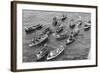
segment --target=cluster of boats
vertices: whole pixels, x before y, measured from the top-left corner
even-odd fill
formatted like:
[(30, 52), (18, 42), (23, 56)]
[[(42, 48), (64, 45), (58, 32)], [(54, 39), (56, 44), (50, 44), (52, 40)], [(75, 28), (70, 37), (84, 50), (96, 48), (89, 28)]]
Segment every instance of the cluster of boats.
[[(56, 17), (53, 18), (53, 23), (52, 24), (55, 26), (56, 26), (55, 28), (56, 28), (56, 30), (55, 32), (54, 35), (56, 39), (59, 39), (62, 40), (62, 39), (66, 39), (66, 45), (70, 44), (75, 41), (75, 36), (77, 36), (79, 33), (80, 32), (80, 29), (79, 28), (81, 26), (82, 23), (82, 21), (79, 20), (77, 22), (74, 22), (74, 20), (70, 20), (70, 24), (69, 26), (71, 29), (74, 29), (69, 32), (68, 31), (62, 32), (64, 30), (64, 27), (63, 24), (59, 24), (59, 22), (58, 22)], [(61, 19), (62, 23), (67, 17), (63, 15), (62, 19)], [(54, 24), (55, 23), (55, 24)], [(67, 39), (66, 38), (67, 38)]]
[[(69, 33), (68, 31), (62, 32), (64, 29), (64, 28), (63, 24), (60, 24), (57, 19), (56, 17), (53, 17), (52, 25), (55, 26), (56, 31), (53, 33), (56, 39), (61, 39), (59, 40), (65, 39), (66, 45), (68, 45), (72, 43), (76, 40), (75, 37), (78, 36), (78, 35), (80, 31), (80, 26), (82, 25), (82, 21), (80, 20), (79, 20), (75, 22), (73, 21), (75, 20), (70, 20), (70, 25), (69, 26), (71, 30)], [(50, 60), (56, 57), (61, 54), (64, 50), (64, 46), (62, 45), (61, 44), (58, 48), (54, 48), (54, 50), (50, 50), (50, 46), (49, 48), (47, 44), (43, 44), (45, 45), (35, 54), (37, 59), (38, 60), (39, 60), (46, 56), (46, 60)], [(32, 39), (31, 44), (30, 42), (29, 47), (35, 46), (39, 44), (40, 44), (49, 37), (49, 34), (53, 31), (49, 28), (51, 27), (47, 27), (38, 37)], [(38, 30), (39, 29), (43, 27), (42, 25), (38, 24), (38, 25), (27, 28), (25, 28), (25, 32), (28, 33), (32, 31)], [(85, 32), (86, 31), (89, 30), (91, 26), (91, 24), (90, 26), (91, 22), (86, 22), (83, 28)], [(67, 18), (67, 17), (63, 15), (61, 19), (60, 19), (62, 22), (66, 20)]]
[[(64, 39), (66, 39), (67, 37), (66, 44), (66, 45), (70, 44), (75, 41), (75, 37), (78, 36), (79, 32), (80, 32), (80, 28), (83, 23), (82, 20), (73, 21), (75, 20), (73, 18), (72, 20), (71, 18), (69, 28), (71, 29), (68, 34), (68, 31), (66, 31), (62, 33), (59, 33), (62, 31), (63, 31), (64, 28), (62, 27), (64, 27), (61, 23), (59, 26), (59, 24), (56, 17), (54, 17), (53, 20), (53, 26), (56, 21), (56, 33), (55, 31), (54, 35), (56, 39), (61, 39), (59, 40)], [(83, 28), (85, 32), (86, 31), (89, 30), (91, 26), (91, 24), (90, 20), (87, 22), (86, 22)], [(63, 15), (64, 21), (66, 18), (68, 17), (66, 17)], [(58, 31), (59, 31), (59, 32), (58, 32)]]
[(55, 49), (50, 51), (51, 47), (48, 47), (46, 43), (43, 48), (35, 54), (37, 58), (37, 61), (43, 58), (44, 57), (46, 57), (46, 60), (50, 60), (56, 57), (61, 54), (64, 50), (64, 49), (63, 45), (60, 45), (59, 48), (53, 48)]

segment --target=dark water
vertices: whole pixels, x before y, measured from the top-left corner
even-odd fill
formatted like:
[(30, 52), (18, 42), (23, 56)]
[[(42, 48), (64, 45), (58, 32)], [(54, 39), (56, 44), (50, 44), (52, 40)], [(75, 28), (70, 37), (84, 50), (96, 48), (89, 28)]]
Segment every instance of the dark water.
[[(23, 18), (23, 22), (22, 20), (23, 26), (23, 30), (22, 28), (23, 34), (22, 32), (23, 38), (22, 36), (23, 42), (22, 41), (23, 45), (23, 62), (36, 62), (36, 60), (35, 53), (40, 50), (43, 44), (47, 43), (49, 45), (47, 46), (56, 47), (54, 48), (61, 46), (59, 45), (63, 45), (65, 49), (60, 55), (55, 58), (49, 61), (69, 60), (78, 60), (87, 59), (88, 57), (88, 55), (90, 47), (90, 29), (89, 31), (85, 31), (83, 30), (84, 22), (89, 21), (87, 20), (91, 19), (91, 14), (89, 13), (78, 13), (72, 12), (74, 13), (70, 12), (72, 13), (68, 12), (53, 12), (39, 11), (23, 10), (23, 14), (22, 12), (23, 16), (22, 16)], [(61, 17), (63, 13), (66, 17), (67, 15), (67, 19), (63, 22), (59, 22), (61, 23), (65, 26), (64, 29), (63, 33), (65, 31), (70, 31), (71, 29), (69, 27), (70, 22), (68, 22), (72, 19), (77, 20), (79, 17), (80, 15), (83, 22), (81, 28), (81, 30), (78, 37), (77, 37), (76, 41), (69, 45), (65, 45), (65, 40), (67, 39), (61, 40), (56, 40), (54, 36), (51, 33), (48, 39), (46, 40), (41, 44), (37, 46), (30, 47), (28, 46), (30, 43), (32, 39), (33, 38), (37, 36), (42, 33), (42, 31), (47, 27), (49, 27), (53, 30), (51, 31), (55, 31), (55, 27), (52, 24), (52, 20), (53, 16), (56, 16), (59, 20)], [(43, 25), (44, 27), (41, 29), (33, 32), (29, 34), (26, 34), (24, 28), (30, 26), (36, 25), (39, 24), (39, 23)], [(44, 57), (44, 58), (39, 61), (39, 62), (42, 61), (46, 61), (46, 57)]]

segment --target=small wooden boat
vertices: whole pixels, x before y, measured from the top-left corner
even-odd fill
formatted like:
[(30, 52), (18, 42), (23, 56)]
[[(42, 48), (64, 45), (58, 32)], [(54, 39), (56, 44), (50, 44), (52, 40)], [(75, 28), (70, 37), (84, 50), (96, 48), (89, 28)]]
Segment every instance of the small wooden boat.
[(32, 31), (34, 31), (38, 29), (42, 28), (42, 25), (39, 24), (31, 27), (25, 27), (25, 32), (28, 33)]
[(55, 17), (53, 17), (53, 22), (51, 23), (55, 26), (56, 26), (58, 22), (57, 23), (57, 18)]
[(48, 34), (48, 35), (51, 33), (51, 29), (49, 27), (45, 29), (42, 33), (43, 34)]
[(41, 36), (40, 36), (34, 39), (33, 39), (31, 44), (29, 44), (29, 47), (31, 47), (39, 44), (48, 38), (48, 35), (46, 34)]
[(69, 26), (70, 28), (74, 28), (75, 26), (75, 25), (74, 21), (70, 21), (70, 25)]
[(82, 20), (77, 20), (75, 23), (76, 27), (80, 27), (82, 24)]
[(63, 22), (67, 17), (63, 15), (61, 19)]
[(56, 39), (63, 39), (67, 38), (68, 34), (67, 30), (66, 32), (59, 34), (55, 34)]
[(39, 60), (46, 56), (48, 54), (49, 50), (47, 46), (47, 45), (46, 43), (43, 47), (43, 48), (40, 49), (36, 54), (36, 59)]
[(87, 23), (85, 24), (83, 29), (86, 31), (90, 29), (91, 27), (90, 23)]
[(50, 51), (47, 57), (47, 61), (48, 60), (55, 58), (59, 55), (64, 51), (64, 47), (61, 45), (60, 47), (52, 51)]
[(62, 29), (65, 28), (61, 25), (56, 28), (56, 33), (59, 33), (64, 30)]
[(72, 36), (68, 36), (70, 37), (66, 40), (66, 45), (68, 45), (74, 42), (75, 40), (76, 39)]
[(78, 35), (80, 31), (79, 28), (75, 28), (71, 33), (72, 36), (73, 34), (73, 38), (74, 37)]

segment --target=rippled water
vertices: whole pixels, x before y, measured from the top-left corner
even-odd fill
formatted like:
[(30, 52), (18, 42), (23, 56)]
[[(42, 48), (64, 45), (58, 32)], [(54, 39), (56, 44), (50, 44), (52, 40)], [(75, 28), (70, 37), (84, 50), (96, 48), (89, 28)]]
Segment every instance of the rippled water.
[[(89, 13), (67, 12), (58, 12), (42, 11), (37, 11), (27, 10), (23, 10), (22, 14), (23, 16), (22, 15), (23, 19), (22, 22), (23, 30), (22, 28), (23, 34), (22, 32), (23, 38), (22, 36), (23, 42), (22, 40), (23, 46), (23, 62), (37, 62), (36, 60), (35, 53), (40, 50), (43, 44), (46, 43), (49, 45), (47, 46), (56, 47), (54, 48), (61, 46), (59, 45), (63, 45), (65, 49), (60, 55), (55, 58), (49, 61), (53, 61), (68, 60), (77, 60), (88, 59), (88, 55), (90, 47), (90, 30), (88, 31), (84, 31), (83, 28), (84, 22), (85, 22), (90, 19), (91, 19), (91, 14)], [(77, 20), (80, 16), (83, 22), (82, 27), (81, 25), (81, 30), (78, 37), (77, 37), (76, 41), (69, 45), (65, 45), (65, 40), (67, 39), (61, 40), (60, 41), (55, 39), (55, 38), (51, 33), (47, 40), (44, 41), (44, 42), (37, 46), (30, 47), (28, 46), (30, 43), (32, 39), (33, 38), (37, 36), (42, 33), (42, 32), (45, 28), (49, 27), (53, 30), (51, 31), (55, 31), (55, 27), (52, 24), (52, 19), (55, 15), (59, 20), (61, 17), (63, 13), (64, 15), (68, 17), (67, 18), (64, 22), (59, 22), (62, 23), (65, 27), (63, 32), (66, 31), (70, 31), (71, 29), (69, 27), (70, 20), (73, 18), (75, 20)], [(39, 24), (39, 23), (43, 25), (44, 27), (41, 29), (33, 32), (29, 34), (26, 34), (24, 28), (30, 26), (36, 25)], [(44, 58), (39, 61), (46, 61), (46, 57), (44, 57)], [(53, 50), (52, 47), (51, 50)]]

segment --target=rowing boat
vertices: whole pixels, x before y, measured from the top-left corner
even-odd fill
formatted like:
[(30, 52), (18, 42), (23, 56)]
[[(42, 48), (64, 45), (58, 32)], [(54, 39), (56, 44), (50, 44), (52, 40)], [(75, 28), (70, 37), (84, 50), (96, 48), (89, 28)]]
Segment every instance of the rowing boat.
[(70, 25), (69, 26), (70, 28), (74, 28), (75, 26), (75, 24), (73, 19), (70, 20)]
[(68, 36), (68, 32), (66, 30), (66, 32), (59, 34), (55, 34), (55, 38), (58, 39), (64, 39)]
[(29, 47), (31, 47), (39, 44), (48, 38), (48, 35), (46, 34), (44, 35), (42, 35), (42, 36), (35, 39), (33, 39), (31, 44), (29, 44)]
[(48, 54), (46, 59), (49, 60), (55, 58), (59, 55), (64, 51), (64, 47), (61, 45), (60, 47), (55, 49), (55, 50), (49, 52), (49, 54)]
[(51, 30), (48, 26), (42, 33), (43, 34), (47, 34), (48, 36), (51, 32)]
[(70, 37), (66, 40), (66, 45), (68, 45), (74, 42), (75, 40), (76, 39), (72, 36), (68, 36)]
[(82, 24), (82, 20), (77, 20), (75, 24), (76, 24), (77, 27), (80, 27)]
[(30, 47), (37, 45), (46, 40), (51, 32), (50, 28), (49, 27), (45, 29), (42, 33), (43, 34), (40, 34), (37, 38), (33, 39), (32, 38), (32, 42), (33, 43), (29, 44), (29, 48)]
[(91, 26), (90, 23), (86, 23), (84, 26), (84, 28), (83, 28), (85, 31), (90, 29)]
[(43, 47), (43, 48), (40, 49), (36, 54), (36, 59), (39, 60), (43, 58), (45, 55), (46, 57), (46, 53), (47, 54), (49, 50), (47, 46), (47, 45), (46, 43)]
[(56, 33), (59, 33), (64, 30), (62, 29), (65, 28), (61, 25), (56, 28)]
[(31, 27), (25, 27), (25, 32), (28, 33), (32, 31), (34, 31), (38, 29), (42, 28), (42, 25), (39, 24)]
[(79, 34), (80, 30), (78, 27), (76, 28), (72, 31), (71, 30), (71, 35), (73, 35), (73, 37), (77, 36)]
[(67, 17), (63, 15), (61, 19), (63, 22)]

